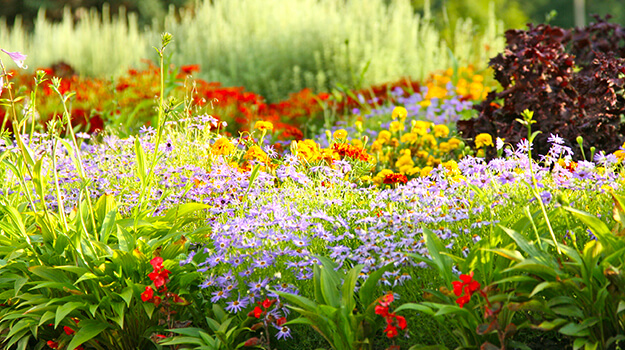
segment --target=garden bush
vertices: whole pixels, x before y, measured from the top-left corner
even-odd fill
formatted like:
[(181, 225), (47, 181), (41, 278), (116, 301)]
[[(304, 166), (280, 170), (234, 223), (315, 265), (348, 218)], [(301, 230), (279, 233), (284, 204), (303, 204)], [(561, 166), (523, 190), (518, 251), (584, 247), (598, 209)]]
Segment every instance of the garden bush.
[[(536, 154), (546, 155), (550, 147), (546, 141), (550, 133), (557, 134), (565, 140), (565, 144), (573, 150), (576, 159), (583, 159), (592, 156), (591, 147), (609, 152), (617, 150), (625, 140), (625, 127), (622, 122), (625, 111), (625, 98), (622, 93), (625, 87), (624, 29), (617, 25), (611, 25), (599, 18), (587, 27), (568, 30), (543, 24), (529, 26), (528, 30), (511, 30), (506, 32), (507, 47), (505, 51), (492, 59), (489, 64), (495, 73), (495, 78), (500, 84), (503, 91), (493, 91), (475, 108), (480, 112), (476, 119), (458, 121), (458, 129), (465, 138), (473, 138), (482, 132), (514, 144), (527, 137), (526, 128), (515, 121), (524, 110), (528, 109), (534, 112), (534, 129), (543, 132), (537, 136)], [(495, 156), (491, 149), (490, 157)]]

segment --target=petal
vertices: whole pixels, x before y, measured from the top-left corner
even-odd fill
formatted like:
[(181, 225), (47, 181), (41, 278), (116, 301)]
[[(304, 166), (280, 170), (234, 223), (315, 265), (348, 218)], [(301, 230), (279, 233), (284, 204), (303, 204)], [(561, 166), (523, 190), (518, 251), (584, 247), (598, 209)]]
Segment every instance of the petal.
[(17, 66), (23, 69), (27, 69), (28, 68), (24, 63), (25, 60), (27, 56), (19, 52), (10, 52), (3, 49), (0, 49), (0, 50), (8, 55), (14, 61)]

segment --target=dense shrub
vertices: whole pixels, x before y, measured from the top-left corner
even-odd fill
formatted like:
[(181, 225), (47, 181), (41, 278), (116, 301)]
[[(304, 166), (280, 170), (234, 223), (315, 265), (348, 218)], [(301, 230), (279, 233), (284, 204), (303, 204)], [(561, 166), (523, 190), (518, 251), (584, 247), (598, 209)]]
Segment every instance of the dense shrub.
[(536, 146), (538, 153), (545, 154), (549, 147), (546, 141), (551, 133), (558, 134), (565, 139), (568, 146), (574, 149), (578, 158), (582, 156), (581, 151), (577, 145), (576, 137), (583, 136), (586, 156), (591, 146), (610, 152), (616, 150), (625, 140), (621, 118), (625, 110), (625, 100), (622, 93), (625, 83), (621, 75), (625, 72), (625, 33), (622, 27), (598, 18), (597, 22), (571, 31), (543, 24), (536, 26), (532, 25), (526, 30), (510, 30), (506, 32), (507, 47), (504, 52), (491, 59), (489, 64), (494, 70), (495, 78), (501, 85), (502, 91), (490, 93), (485, 100), (475, 107), (480, 113), (476, 119), (458, 122), (458, 129), (466, 138), (472, 138), (481, 133), (488, 133), (513, 144), (527, 136), (527, 128), (515, 121), (525, 109), (533, 110), (536, 123), (531, 127), (535, 130), (541, 130), (542, 134), (537, 137)]

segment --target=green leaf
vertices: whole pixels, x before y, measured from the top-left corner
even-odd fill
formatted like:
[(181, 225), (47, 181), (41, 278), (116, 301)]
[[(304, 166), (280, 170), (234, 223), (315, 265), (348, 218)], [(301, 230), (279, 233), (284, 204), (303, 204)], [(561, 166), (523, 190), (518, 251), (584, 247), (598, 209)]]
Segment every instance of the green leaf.
[(145, 185), (146, 181), (147, 173), (147, 169), (146, 156), (142, 146), (138, 137), (137, 139), (136, 137), (135, 142), (136, 168), (137, 172), (142, 184)]
[(605, 223), (595, 216), (580, 210), (573, 208), (567, 206), (563, 208), (570, 212), (576, 217), (587, 225), (587, 226), (597, 238), (602, 245), (606, 247), (619, 247), (618, 241), (612, 233)]
[(373, 304), (377, 298), (373, 295), (378, 282), (384, 273), (392, 269), (395, 266), (392, 264), (388, 264), (384, 266), (371, 273), (362, 285), (359, 291), (359, 297), (362, 304), (367, 307)]
[(331, 273), (326, 266), (321, 267), (320, 276), (321, 290), (323, 298), (323, 302), (322, 305), (325, 304), (332, 306), (334, 308), (339, 308), (338, 289), (338, 285), (332, 273), (336, 273), (331, 269)]
[(85, 343), (100, 334), (101, 332), (110, 327), (107, 323), (94, 320), (81, 320), (79, 329), (73, 336), (71, 341), (67, 347), (67, 349), (74, 349), (84, 343)]
[(117, 225), (117, 237), (119, 244), (119, 249), (125, 252), (129, 252), (134, 250), (136, 247), (136, 243), (134, 238), (131, 233), (126, 230), (126, 229), (119, 225)]
[(118, 295), (126, 302), (126, 306), (129, 307), (132, 299), (133, 293), (132, 287), (128, 286), (130, 287), (123, 288), (125, 289), (120, 293)]
[(426, 306), (414, 303), (406, 303), (401, 305), (395, 309), (395, 313), (404, 310), (413, 310), (417, 311), (422, 312), (428, 315), (433, 316), (435, 313), (432, 309)]
[(541, 323), (537, 326), (532, 326), (532, 329), (533, 328), (545, 331), (549, 331), (554, 329), (566, 323), (568, 321), (565, 319), (559, 318), (552, 321), (545, 321)]
[(349, 312), (354, 309), (355, 305), (354, 295), (354, 291), (359, 275), (365, 265), (360, 264), (353, 267), (347, 274), (343, 283), (342, 290), (342, 303)]
[(81, 276), (80, 277), (74, 284), (75, 285), (76, 285), (80, 282), (85, 281), (83, 280), (99, 279), (99, 277), (94, 274), (89, 272), (90, 273), (86, 273)]
[(529, 297), (531, 297), (530, 298), (539, 293), (545, 289), (549, 288), (558, 287), (560, 284), (556, 282), (554, 282), (544, 281), (537, 285), (536, 286), (531, 293)]
[(444, 279), (448, 286), (451, 286), (451, 282), (455, 280), (453, 276), (452, 269), (452, 260), (447, 256), (440, 253), (446, 251), (446, 249), (443, 244), (438, 237), (430, 230), (424, 227), (423, 231), (423, 235), (428, 252), (432, 258), (431, 259), (437, 268), (439, 273)]
[[(69, 314), (76, 309), (85, 306), (85, 303), (81, 302), (68, 302), (58, 307), (56, 313), (55, 317), (55, 321), (54, 328), (58, 327), (59, 323)], [(77, 346), (81, 344), (76, 345)]]
[(163, 219), (168, 222), (173, 222), (177, 218), (183, 217), (187, 215), (196, 211), (201, 210), (209, 209), (211, 207), (205, 204), (199, 203), (185, 203), (168, 210)]

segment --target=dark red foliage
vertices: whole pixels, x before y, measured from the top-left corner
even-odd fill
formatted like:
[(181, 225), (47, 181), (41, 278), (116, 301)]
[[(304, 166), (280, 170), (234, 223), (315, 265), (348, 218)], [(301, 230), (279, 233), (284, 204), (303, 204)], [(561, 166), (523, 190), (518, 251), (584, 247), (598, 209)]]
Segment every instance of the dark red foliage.
[(542, 24), (536, 26), (529, 24), (527, 30), (510, 30), (506, 32), (507, 47), (504, 52), (491, 59), (489, 64), (503, 90), (490, 92), (486, 99), (474, 108), (480, 112), (478, 118), (458, 122), (458, 129), (465, 138), (473, 138), (480, 133), (488, 133), (495, 137), (503, 138), (509, 143), (515, 144), (527, 135), (527, 128), (516, 121), (524, 110), (528, 109), (534, 112), (535, 123), (531, 129), (543, 131), (533, 143), (537, 154), (546, 154), (550, 146), (546, 141), (551, 133), (560, 135), (575, 152), (576, 159), (581, 157), (581, 152), (575, 140), (579, 136), (583, 137), (586, 156), (591, 146), (609, 153), (617, 150), (625, 139), (621, 117), (625, 112), (625, 100), (623, 96), (625, 65), (625, 31), (618, 25), (609, 23), (597, 17), (597, 22), (586, 27), (569, 30)]

